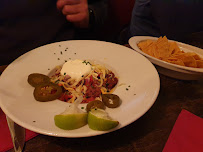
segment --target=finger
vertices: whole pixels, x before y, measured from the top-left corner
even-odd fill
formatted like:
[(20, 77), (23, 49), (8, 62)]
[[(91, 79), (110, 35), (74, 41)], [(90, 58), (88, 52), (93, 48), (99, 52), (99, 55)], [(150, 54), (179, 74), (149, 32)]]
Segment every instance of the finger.
[(81, 12), (80, 7), (77, 6), (79, 5), (65, 5), (62, 10), (62, 13), (65, 15), (76, 14), (80, 12), (80, 10)]
[(73, 14), (82, 13), (88, 14), (88, 5), (85, 5), (77, 4), (75, 5), (65, 5), (62, 10), (62, 13), (65, 15), (69, 15)]
[(88, 14), (84, 13), (77, 13), (79, 14), (74, 14), (68, 15), (67, 14), (66, 19), (71, 22), (89, 22), (89, 18)]
[(80, 0), (58, 0), (56, 4), (57, 8), (57, 9), (62, 10), (65, 5), (73, 5), (81, 3), (80, 2)]

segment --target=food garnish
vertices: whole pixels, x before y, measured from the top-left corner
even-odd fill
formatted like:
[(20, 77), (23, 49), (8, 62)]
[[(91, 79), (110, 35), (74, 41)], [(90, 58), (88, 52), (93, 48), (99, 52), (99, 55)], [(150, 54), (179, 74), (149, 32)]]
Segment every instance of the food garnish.
[(91, 129), (101, 131), (106, 131), (114, 128), (118, 126), (119, 122), (110, 118), (107, 112), (102, 109), (98, 109), (98, 108), (96, 109), (91, 109), (91, 110), (88, 114), (88, 125)]
[(79, 97), (75, 102), (71, 104), (71, 106), (67, 108), (64, 112), (58, 115), (55, 115), (54, 119), (55, 123), (56, 126), (62, 129), (66, 130), (70, 130), (77, 129), (86, 125), (87, 123), (87, 113), (82, 111), (82, 110), (78, 108), (78, 106), (81, 102), (82, 101), (82, 97)]
[(102, 100), (106, 107), (107, 106), (109, 108), (117, 108), (120, 104), (120, 100), (119, 96), (118, 96), (114, 94), (102, 94)]
[(86, 111), (88, 112), (92, 109), (98, 108), (103, 109), (105, 109), (105, 106), (103, 102), (98, 100), (94, 100), (94, 101), (89, 102), (86, 107)]
[(51, 83), (41, 83), (43, 84), (36, 86), (38, 87), (35, 87), (34, 91), (33, 95), (34, 93), (34, 98), (38, 101), (39, 101), (43, 102), (50, 101), (54, 100), (60, 97), (62, 93), (62, 88), (56, 84), (49, 82)]
[(50, 78), (48, 76), (38, 73), (33, 73), (28, 76), (28, 80), (27, 80), (30, 85), (34, 87), (37, 87), (38, 85), (42, 85), (41, 84), (50, 82)]

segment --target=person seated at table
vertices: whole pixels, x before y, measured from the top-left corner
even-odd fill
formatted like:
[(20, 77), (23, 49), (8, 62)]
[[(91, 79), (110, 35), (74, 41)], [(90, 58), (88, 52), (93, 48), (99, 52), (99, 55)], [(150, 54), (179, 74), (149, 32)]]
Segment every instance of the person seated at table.
[(132, 13), (130, 26), (127, 31), (125, 36), (126, 37), (122, 39), (127, 42), (130, 37), (137, 36), (151, 36), (158, 37), (166, 35), (170, 39), (185, 42), (189, 41), (193, 38), (196, 37), (203, 40), (203, 1), (189, 0), (151, 0), (136, 0), (134, 6)]
[(92, 33), (103, 25), (107, 16), (108, 10), (107, 0), (1, 0), (0, 3), (0, 65), (5, 65), (10, 63), (18, 57), (23, 54), (30, 50), (43, 45), (54, 42), (66, 40), (77, 39), (86, 39), (95, 38)]

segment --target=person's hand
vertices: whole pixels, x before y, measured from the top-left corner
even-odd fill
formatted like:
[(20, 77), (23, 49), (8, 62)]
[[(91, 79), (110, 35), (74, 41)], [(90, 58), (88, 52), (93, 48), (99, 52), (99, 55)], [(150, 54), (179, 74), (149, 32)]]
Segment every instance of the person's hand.
[(73, 23), (74, 23), (75, 26), (82, 28), (88, 28), (89, 24), (89, 17), (88, 4), (87, 0), (57, 0), (57, 4), (56, 4), (58, 9), (62, 11), (62, 12), (66, 17), (67, 20)]

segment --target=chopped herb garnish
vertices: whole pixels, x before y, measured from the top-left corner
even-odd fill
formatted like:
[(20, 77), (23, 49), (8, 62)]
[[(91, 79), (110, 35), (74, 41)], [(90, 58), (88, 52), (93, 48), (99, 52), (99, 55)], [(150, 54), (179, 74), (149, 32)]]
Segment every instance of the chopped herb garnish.
[(59, 80), (55, 81), (56, 84), (60, 83), (59, 82)]
[(61, 50), (60, 54), (61, 52), (61, 56), (63, 54)]
[(129, 90), (127, 87), (126, 90)]
[(84, 75), (80, 76), (83, 77), (84, 77)]
[(82, 63), (85, 63), (86, 65), (89, 64), (91, 65), (91, 63), (86, 61), (85, 59)]
[(63, 74), (66, 75), (66, 73)]
[(81, 109), (84, 109), (84, 107), (81, 107)]

